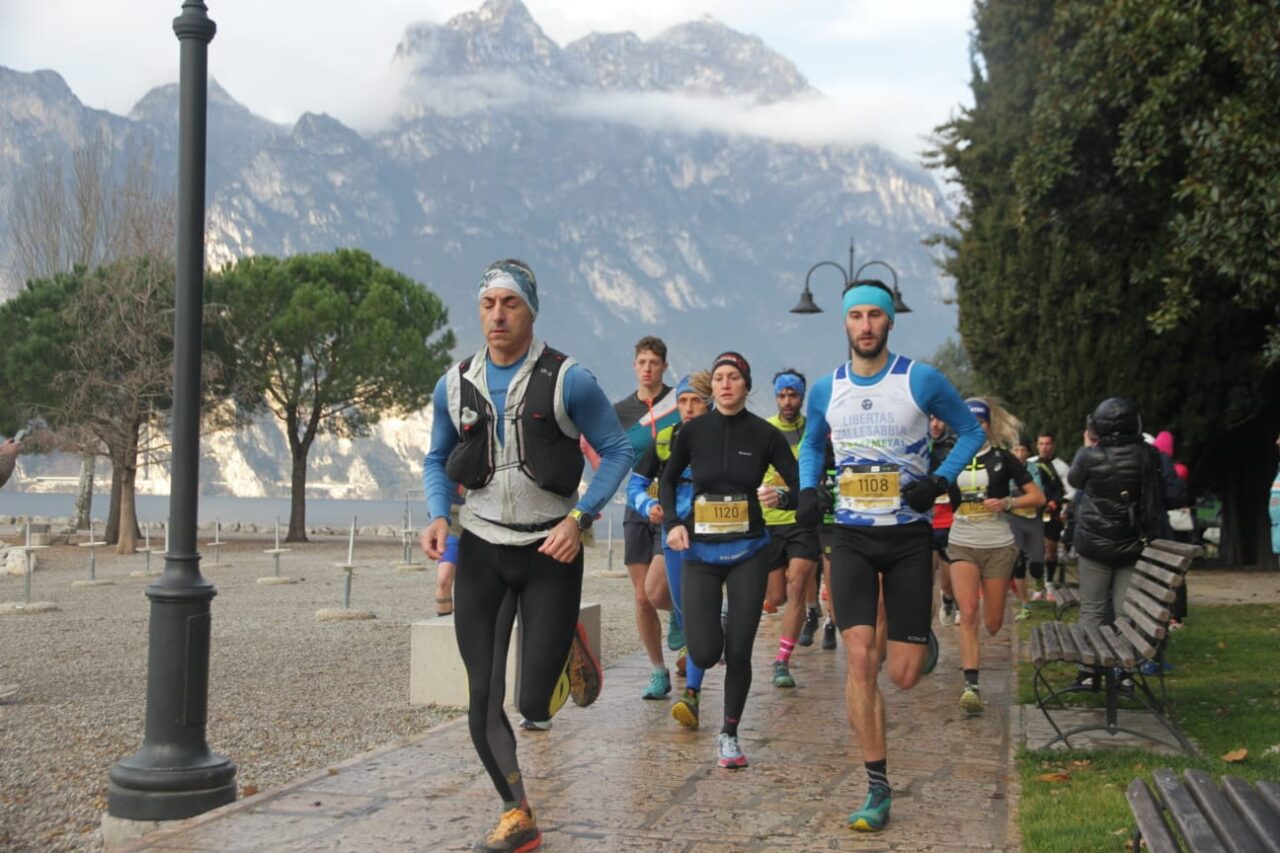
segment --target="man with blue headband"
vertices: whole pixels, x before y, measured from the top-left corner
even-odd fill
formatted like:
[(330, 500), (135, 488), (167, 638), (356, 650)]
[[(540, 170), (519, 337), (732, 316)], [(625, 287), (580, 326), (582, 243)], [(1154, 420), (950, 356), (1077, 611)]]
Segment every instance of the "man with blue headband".
[[(797, 644), (811, 645), (818, 622), (816, 595), (808, 614), (805, 608), (807, 595), (816, 572), (820, 551), (816, 530), (797, 526), (794, 511), (772, 507), (761, 510), (772, 540), (769, 548), (767, 564), (771, 572), (770, 582), (771, 592), (775, 576), (784, 581), (786, 606), (783, 614), (778, 653), (773, 663), (773, 685), (780, 688), (794, 688), (796, 683), (790, 671), (790, 659)], [(806, 388), (805, 376), (793, 368), (786, 368), (774, 376), (774, 389), (778, 412), (766, 420), (782, 433), (797, 456), (805, 432), (806, 420), (802, 411)], [(760, 488), (760, 497), (783, 486), (782, 477), (770, 467)]]
[[(817, 489), (823, 478), (826, 441), (830, 436), (838, 472), (829, 586), (848, 661), (846, 691), (849, 718), (857, 734), (867, 772), (869, 791), (863, 806), (850, 814), (847, 822), (854, 831), (879, 831), (889, 820), (892, 790), (888, 780), (884, 701), (876, 681), (882, 665), (898, 688), (912, 688), (926, 669), (932, 608), (932, 505), (984, 443), (983, 430), (949, 381), (933, 367), (887, 351), (895, 310), (891, 291), (880, 281), (857, 281), (843, 295), (843, 318), (852, 357), (811, 386), (806, 413), (807, 425), (799, 456), (801, 485), (796, 522), (815, 528), (822, 518)], [(929, 415), (936, 415), (956, 432), (957, 444), (930, 476)], [(877, 612), (882, 593), (885, 611), (884, 635), (877, 639)]]
[[(431, 521), (423, 536), (428, 556), (439, 560), (447, 546), (451, 498), (459, 484), (468, 491), (461, 513), (454, 609), (455, 631), (469, 686), (468, 722), (473, 744), (504, 805), (500, 824), (474, 849), (488, 851), (534, 850), (542, 840), (529, 803), (517, 759), (515, 735), (504, 710), (507, 651), (516, 614), (520, 614), (522, 633), (518, 708), (528, 721), (547, 721), (554, 714), (557, 689), (567, 662), (571, 697), (582, 706), (598, 696), (602, 675), (578, 619), (583, 577), (582, 537), (632, 466), (632, 448), (611, 405), (591, 373), (535, 336), (533, 328), (539, 305), (536, 278), (527, 264), (510, 258), (488, 266), (478, 287), (479, 318), (486, 344), (442, 376), (434, 391), (431, 448), (424, 462), (424, 486)], [(602, 458), (584, 494), (578, 494), (585, 463), (579, 439), (585, 438)]]

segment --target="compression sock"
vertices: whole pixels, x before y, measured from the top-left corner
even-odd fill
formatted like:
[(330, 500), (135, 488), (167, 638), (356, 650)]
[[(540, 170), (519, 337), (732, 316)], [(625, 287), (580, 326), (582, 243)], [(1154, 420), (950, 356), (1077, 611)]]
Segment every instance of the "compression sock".
[(966, 684), (973, 687), (977, 687), (979, 680), (979, 670), (975, 668), (973, 669), (964, 669), (963, 672)]
[(721, 733), (737, 737), (737, 733), (739, 721), (737, 718), (731, 718), (726, 715), (722, 726)]
[(785, 637), (781, 637), (779, 643), (779, 651), (775, 660), (785, 663), (789, 663), (789, 660), (796, 646), (796, 640)]
[[(1053, 583), (1059, 583), (1058, 574), (1059, 565), (1058, 561), (1046, 561), (1045, 566), (1046, 581)], [(1061, 579), (1065, 582), (1065, 570)]]
[(881, 759), (876, 761), (864, 762), (867, 774), (868, 782), (868, 787), (873, 790), (877, 788), (882, 789), (887, 795), (891, 793), (891, 788), (887, 775), (887, 759)]

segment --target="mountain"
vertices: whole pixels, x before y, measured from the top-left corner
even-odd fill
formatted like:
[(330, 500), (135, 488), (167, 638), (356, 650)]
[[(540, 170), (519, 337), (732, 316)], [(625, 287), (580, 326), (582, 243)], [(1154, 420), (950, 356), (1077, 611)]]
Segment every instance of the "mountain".
[[(874, 146), (794, 144), (729, 131), (704, 121), (707, 114), (748, 114), (822, 98), (790, 61), (757, 39), (710, 19), (681, 24), (645, 41), (630, 33), (592, 34), (562, 47), (546, 35), (519, 0), (493, 0), (442, 24), (420, 23), (407, 27), (389, 62), (388, 79), (398, 88), (395, 108), (374, 127), (359, 131), (328, 115), (308, 113), (286, 128), (255, 116), (213, 83), (210, 92), (208, 259), (214, 266), (250, 254), (281, 254), (358, 246), (436, 290), (449, 306), (463, 356), (481, 343), (473, 293), (480, 271), (493, 259), (516, 256), (530, 263), (538, 276), (542, 308), (537, 332), (590, 367), (613, 399), (632, 391), (631, 342), (648, 333), (668, 341), (674, 376), (705, 365), (722, 348), (741, 349), (764, 379), (788, 365), (815, 375), (842, 358), (836, 270), (820, 267), (811, 276), (815, 299), (828, 313), (812, 317), (790, 314), (811, 267), (821, 259), (846, 264), (846, 238), (857, 240), (857, 267), (875, 258), (892, 264), (912, 313), (898, 317), (894, 349), (927, 357), (953, 331), (956, 319), (923, 238), (945, 230), (952, 211), (924, 169)], [(0, 203), (21, 170), (70, 147), (89, 125), (105, 125), (120, 146), (131, 137), (149, 140), (165, 163), (173, 158), (177, 93), (172, 85), (153, 90), (124, 118), (85, 109), (52, 71), (23, 74), (0, 69)], [(372, 460), (387, 448), (385, 436), (330, 451)], [(242, 463), (255, 470), (273, 455), (265, 432), (245, 438), (261, 450)], [(772, 406), (768, 382), (760, 381), (753, 405), (762, 411)], [(412, 476), (393, 487), (374, 466), (370, 477), (385, 490), (406, 487)], [(395, 465), (417, 465), (416, 450), (396, 459)], [(209, 483), (235, 480), (216, 472)]]

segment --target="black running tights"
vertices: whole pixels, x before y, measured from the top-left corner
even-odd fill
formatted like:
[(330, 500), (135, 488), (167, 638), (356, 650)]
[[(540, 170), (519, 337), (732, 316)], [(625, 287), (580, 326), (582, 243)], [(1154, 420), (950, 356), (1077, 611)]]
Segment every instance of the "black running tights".
[(469, 683), (468, 727), (477, 752), (505, 804), (521, 803), (526, 798), (517, 760), (515, 736), (504, 709), (508, 648), (517, 611), (522, 625), (518, 709), (528, 720), (550, 720), (550, 702), (568, 655), (578, 619), (583, 573), (582, 553), (571, 563), (565, 564), (537, 552), (540, 542), (522, 546), (496, 545), (464, 531), (459, 544), (458, 570), (455, 582), (455, 633)]
[[(724, 711), (724, 731), (734, 734), (744, 709), (752, 678), (751, 656), (767, 585), (768, 571), (766, 565), (768, 548), (740, 563), (724, 566), (703, 563), (687, 558), (684, 564), (683, 587), (686, 639), (689, 655), (698, 666), (708, 670), (718, 663), (723, 653), (726, 665)], [(728, 600), (727, 632), (721, 628), (722, 588), (727, 588)]]

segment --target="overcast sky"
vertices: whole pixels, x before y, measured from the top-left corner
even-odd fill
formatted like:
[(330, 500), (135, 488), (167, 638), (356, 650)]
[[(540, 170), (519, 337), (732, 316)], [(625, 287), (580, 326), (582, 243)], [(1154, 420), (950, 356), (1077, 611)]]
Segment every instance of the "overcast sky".
[[(708, 110), (708, 122), (752, 133), (819, 142), (877, 143), (912, 160), (925, 145), (923, 137), (970, 99), (968, 43), (972, 0), (608, 0), (526, 0), (526, 5), (547, 34), (562, 45), (588, 33), (630, 31), (648, 39), (670, 25), (709, 14), (733, 28), (756, 36), (791, 60), (832, 101), (807, 109), (730, 117)], [(208, 0), (207, 5), (219, 31), (210, 49), (210, 71), (232, 95), (259, 115), (290, 124), (304, 111), (327, 112), (357, 126), (370, 123), (368, 113), (405, 25), (424, 20), (439, 22), (480, 5), (479, 0)], [(60, 73), (85, 104), (124, 114), (151, 86), (176, 80), (179, 50), (169, 22), (180, 10), (180, 0), (0, 0), (0, 65), (26, 71), (50, 67)]]

